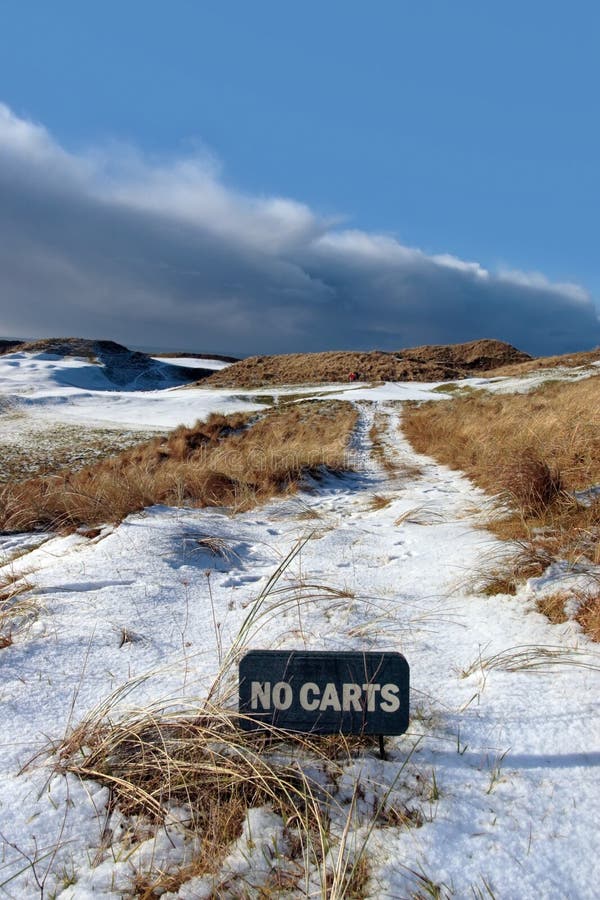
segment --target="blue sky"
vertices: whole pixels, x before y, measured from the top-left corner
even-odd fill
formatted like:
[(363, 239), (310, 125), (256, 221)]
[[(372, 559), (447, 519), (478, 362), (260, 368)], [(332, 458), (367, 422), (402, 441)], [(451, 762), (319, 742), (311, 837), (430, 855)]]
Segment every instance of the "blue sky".
[[(282, 197), (303, 205), (320, 225), (392, 239), (431, 258), (449, 255), (493, 273), (527, 272), (529, 292), (540, 274), (552, 284), (576, 284), (595, 308), (600, 294), (596, 216), (600, 198), (600, 126), (598, 116), (600, 9), (594, 3), (476, 2), (288, 2), (185, 2), (38, 2), (10, 0), (2, 6), (0, 26), (0, 98), (16, 121), (35, 123), (74, 161), (103, 157), (103, 181), (116, 169), (123, 180), (124, 157), (142, 157), (145, 174), (196, 156), (225, 192), (257, 199)], [(240, 274), (234, 308), (220, 290), (213, 294), (232, 323), (213, 337), (242, 352), (287, 349), (307, 349), (315, 326), (293, 312), (272, 341), (241, 340), (240, 292), (246, 283)], [(335, 275), (296, 246), (291, 263), (336, 292), (341, 278), (346, 286), (341, 308), (362, 302), (348, 297), (349, 269)], [(523, 326), (523, 338), (535, 352), (561, 348), (562, 320), (580, 314), (568, 308), (559, 313), (550, 301), (547, 338)], [(438, 307), (427, 308), (421, 291), (422, 324), (393, 334), (391, 341), (427, 338), (426, 317), (435, 318)], [(563, 341), (564, 349), (598, 341), (588, 309), (579, 329)], [(27, 293), (24, 273), (11, 272), (0, 303), (21, 302)], [(0, 308), (0, 331), (37, 327), (33, 310), (22, 320)], [(65, 243), (54, 250), (89, 277), (89, 263)], [(390, 329), (387, 312), (365, 342), (373, 344)], [(514, 337), (513, 331), (492, 315), (488, 324), (505, 332), (487, 336)], [(455, 320), (468, 321), (473, 300), (459, 303)], [(216, 276), (192, 289), (207, 298)], [(55, 197), (57, 218), (82, 215), (81, 210), (64, 211)], [(81, 317), (81, 326), (102, 327), (101, 319)], [(379, 279), (372, 277), (362, 299), (366, 303)], [(34, 236), (47, 258), (48, 237)], [(447, 290), (436, 276), (426, 290)], [(448, 339), (461, 339), (460, 328), (448, 330)], [(258, 301), (260, 278), (248, 292)], [(514, 296), (508, 303), (513, 315), (521, 302)], [(323, 321), (330, 328), (336, 320), (333, 309)], [(52, 325), (40, 315), (38, 332)], [(356, 344), (360, 328), (344, 336)], [(147, 336), (161, 333), (154, 319)], [(432, 328), (431, 340), (440, 339), (441, 330)], [(116, 304), (113, 318), (126, 320)], [(185, 334), (173, 328), (169, 341)], [(165, 304), (173, 291), (163, 286)], [(266, 294), (277, 289), (265, 281)]]

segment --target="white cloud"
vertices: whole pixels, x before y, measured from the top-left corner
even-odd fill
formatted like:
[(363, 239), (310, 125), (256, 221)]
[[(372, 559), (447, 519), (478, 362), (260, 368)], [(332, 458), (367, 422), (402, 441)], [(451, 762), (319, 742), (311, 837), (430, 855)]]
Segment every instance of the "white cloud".
[(600, 342), (598, 316), (589, 294), (578, 285), (552, 283), (541, 274), (502, 270), (494, 274), (478, 264), (444, 253), (429, 255), (390, 236), (342, 228), (339, 221), (324, 218), (304, 204), (288, 198), (252, 196), (226, 186), (215, 158), (201, 148), (195, 155), (173, 160), (147, 158), (134, 148), (114, 144), (75, 155), (62, 148), (43, 127), (20, 118), (0, 104), (0, 327), (5, 334), (42, 335), (65, 333), (111, 337), (132, 344), (155, 344), (246, 353), (319, 349), (345, 346), (395, 348), (417, 343), (466, 340), (484, 336), (501, 338), (533, 352), (566, 351)]

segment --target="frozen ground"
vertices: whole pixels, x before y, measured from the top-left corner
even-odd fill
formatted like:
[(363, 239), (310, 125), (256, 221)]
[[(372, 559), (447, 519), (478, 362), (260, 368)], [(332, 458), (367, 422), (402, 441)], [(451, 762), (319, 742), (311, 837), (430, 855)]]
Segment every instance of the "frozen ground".
[(175, 356), (171, 357), (151, 357), (160, 362), (181, 366), (188, 368), (198, 368), (209, 369), (217, 371), (228, 367), (231, 363), (219, 359), (188, 357), (180, 357)]
[[(262, 648), (381, 649), (402, 651), (412, 667), (411, 724), (407, 735), (389, 740), (387, 762), (369, 750), (347, 765), (338, 790), (351, 794), (354, 783), (362, 784), (363, 807), (377, 801), (389, 787), (420, 817), (421, 827), (377, 827), (369, 837), (369, 897), (596, 898), (600, 881), (598, 809), (600, 651), (571, 622), (553, 626), (535, 610), (535, 591), (548, 585), (533, 583), (518, 596), (483, 597), (476, 590), (481, 576), (506, 550), (482, 528), (488, 500), (463, 477), (414, 454), (399, 432), (402, 399), (443, 395), (431, 384), (342, 390), (361, 409), (354, 447), (357, 474), (310, 484), (301, 494), (232, 518), (226, 510), (150, 509), (92, 537), (0, 536), (4, 575), (25, 586), (11, 644), (0, 650), (0, 697), (4, 708), (0, 761), (0, 894), (9, 897), (128, 897), (136, 874), (179, 865), (195, 848), (176, 821), (133, 846), (120, 839), (128, 824), (108, 808), (105, 788), (53, 773), (52, 747), (95, 710), (109, 706), (114, 718), (156, 702), (192, 704), (203, 696), (218, 671), (220, 646), (226, 649), (267, 579), (299, 540), (308, 539), (283, 578), (300, 602), (265, 619), (249, 645)], [(252, 402), (225, 391), (173, 390), (138, 396), (68, 391), (36, 366), (29, 381), (19, 365), (19, 384), (1, 371), (0, 387), (29, 416), (36, 410), (50, 421), (136, 422), (145, 428), (188, 422), (215, 409), (252, 408)], [(270, 870), (265, 848), (277, 839), (282, 824), (264, 809), (250, 814), (243, 833), (215, 879), (197, 878), (180, 889), (181, 900), (206, 897), (230, 870), (239, 894), (224, 889), (211, 896), (258, 898)], [(368, 431), (375, 407), (385, 419), (388, 454), (401, 467), (392, 478), (371, 458)], [(301, 586), (307, 582), (341, 588), (347, 597), (327, 595), (303, 604)], [(214, 557), (201, 541), (206, 536), (222, 540), (228, 553)], [(402, 464), (418, 465), (420, 475), (402, 476)], [(359, 842), (367, 836), (360, 821), (350, 838)], [(375, 494), (388, 504), (374, 509)]]

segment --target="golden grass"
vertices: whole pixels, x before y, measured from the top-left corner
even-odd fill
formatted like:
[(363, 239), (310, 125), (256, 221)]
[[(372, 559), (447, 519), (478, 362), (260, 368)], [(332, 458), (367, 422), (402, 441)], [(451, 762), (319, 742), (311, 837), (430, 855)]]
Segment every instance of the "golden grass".
[(35, 599), (28, 595), (34, 587), (23, 573), (5, 573), (0, 578), (0, 649), (5, 649), (13, 644), (15, 635), (21, 632), (36, 618), (38, 610)]
[(600, 641), (600, 589), (593, 592), (588, 592), (584, 594), (580, 594), (578, 598), (579, 604), (575, 619), (582, 627), (585, 632), (595, 641)]
[[(368, 866), (363, 847), (351, 854), (346, 844), (346, 835), (336, 836), (331, 832), (330, 811), (336, 800), (316, 773), (314, 779), (306, 771), (328, 773), (335, 780), (364, 739), (338, 736), (322, 737), (284, 732), (274, 728), (257, 732), (242, 731), (237, 713), (207, 705), (196, 717), (145, 714), (126, 723), (85, 722), (57, 748), (59, 771), (73, 773), (109, 787), (112, 805), (133, 821), (145, 820), (160, 826), (173, 805), (187, 810), (187, 833), (202, 836), (193, 859), (174, 871), (140, 871), (135, 879), (136, 896), (152, 899), (167, 891), (175, 891), (194, 876), (211, 875), (215, 880), (215, 898), (229, 886), (228, 873), (220, 871), (234, 841), (240, 836), (247, 812), (253, 808), (267, 806), (281, 818), (285, 836), (285, 848), (274, 854), (271, 871), (267, 872), (264, 897), (278, 896), (278, 888), (301, 889), (312, 871), (318, 873), (323, 898), (363, 897), (368, 876)], [(421, 824), (419, 817), (400, 809), (388, 823), (408, 827)], [(343, 744), (342, 763), (335, 763)], [(337, 855), (330, 852), (337, 843)]]
[[(440, 462), (463, 471), (486, 491), (501, 496), (512, 512), (507, 515), (506, 509), (490, 523), (490, 527), (501, 539), (517, 541), (523, 548), (511, 571), (497, 576), (498, 587), (539, 574), (555, 559), (565, 559), (573, 563), (600, 564), (600, 499), (591, 496), (584, 502), (578, 501), (575, 492), (587, 490), (600, 483), (600, 377), (592, 377), (576, 382), (554, 381), (526, 394), (492, 395), (483, 392), (408, 408), (403, 419), (404, 431), (416, 450), (433, 456)], [(583, 625), (589, 635), (597, 633), (588, 623)]]
[(500, 341), (484, 339), (456, 345), (429, 345), (392, 352), (374, 351), (335, 351), (251, 357), (215, 373), (203, 382), (203, 386), (256, 387), (272, 384), (306, 384), (346, 382), (351, 372), (356, 372), (362, 381), (387, 381), (410, 380), (435, 381), (459, 378), (506, 364), (529, 359), (527, 355)]
[(351, 404), (337, 401), (298, 404), (271, 410), (257, 420), (243, 414), (215, 415), (191, 428), (179, 427), (167, 437), (160, 437), (78, 471), (33, 478), (20, 483), (7, 485), (0, 492), (0, 528), (7, 531), (21, 531), (47, 528), (66, 529), (119, 521), (129, 514), (154, 504), (205, 506), (224, 505), (240, 510), (296, 489), (303, 477), (309, 473), (318, 474), (323, 467), (338, 471), (348, 468), (347, 446), (358, 415)]
[(536, 602), (536, 606), (538, 610), (549, 619), (552, 624), (561, 624), (568, 620), (568, 617), (565, 610), (565, 602), (568, 595), (564, 592), (558, 592), (539, 598)]
[(374, 494), (369, 501), (369, 509), (373, 511), (378, 511), (382, 509), (386, 508), (393, 503), (394, 497), (378, 494)]
[(600, 347), (592, 350), (542, 357), (511, 363), (489, 372), (492, 377), (497, 375), (508, 376), (518, 376), (545, 369), (560, 367), (569, 368), (588, 366), (600, 360)]
[[(509, 488), (518, 479), (521, 468), (540, 462), (544, 472), (533, 473), (544, 482), (551, 475), (559, 474), (565, 489), (570, 491), (585, 488), (600, 481), (600, 456), (597, 451), (600, 434), (600, 381), (594, 377), (573, 383), (554, 382), (527, 394), (489, 394), (479, 391), (475, 396), (461, 397), (445, 402), (435, 402), (409, 406), (404, 415), (404, 431), (416, 448), (433, 455), (446, 464), (465, 471), (484, 488), (495, 491), (508, 480)], [(542, 493), (549, 488), (542, 484)]]

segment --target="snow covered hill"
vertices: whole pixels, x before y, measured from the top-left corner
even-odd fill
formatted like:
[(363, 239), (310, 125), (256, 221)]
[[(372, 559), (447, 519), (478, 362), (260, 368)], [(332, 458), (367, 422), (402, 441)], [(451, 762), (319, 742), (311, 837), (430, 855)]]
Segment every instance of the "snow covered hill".
[[(508, 549), (483, 529), (490, 500), (462, 476), (414, 453), (401, 434), (403, 399), (447, 397), (438, 385), (413, 384), (374, 388), (324, 386), (320, 392), (356, 402), (360, 414), (352, 448), (353, 472), (308, 483), (303, 492), (236, 516), (223, 509), (151, 508), (117, 526), (64, 536), (46, 534), (0, 535), (3, 613), (11, 606), (12, 630), (0, 650), (0, 694), (3, 706), (0, 800), (0, 897), (123, 898), (160, 881), (161, 874), (181, 871), (199, 851), (198, 839), (186, 827), (186, 809), (174, 808), (159, 828), (113, 807), (106, 785), (61, 771), (56, 751), (87, 722), (124, 720), (142, 710), (199, 709), (252, 606), (262, 596), (263, 616), (247, 637), (248, 648), (400, 650), (411, 665), (411, 725), (406, 735), (388, 740), (386, 761), (371, 747), (332, 761), (317, 775), (347, 818), (332, 818), (331, 845), (321, 864), (333, 873), (342, 855), (362, 854), (368, 865), (358, 895), (379, 898), (596, 898), (600, 881), (598, 830), (600, 743), (600, 653), (572, 621), (553, 626), (535, 610), (535, 582), (513, 596), (479, 594), (482, 576)], [(253, 393), (181, 388), (146, 393), (112, 392), (65, 383), (81, 361), (18, 353), (0, 357), (0, 423), (9, 422), (14, 405), (45, 422), (137, 422), (140, 427), (166, 427), (220, 410), (261, 408)], [(335, 896), (317, 869), (303, 874), (286, 841), (284, 823), (265, 807), (249, 811), (237, 837), (213, 873), (189, 876), (162, 897), (210, 898)], [(371, 428), (377, 415), (387, 467), (373, 451)], [(525, 389), (532, 380), (493, 380), (495, 390)], [(293, 550), (300, 547), (271, 594), (270, 579)]]
[(156, 390), (192, 382), (202, 375), (210, 375), (214, 367), (210, 366), (203, 368), (182, 360), (170, 363), (137, 351), (133, 351), (113, 341), (64, 338), (27, 342), (3, 348), (3, 355), (8, 356), (8, 364), (19, 369), (19, 362), (31, 361), (50, 363), (42, 368), (47, 379), (56, 384), (91, 390), (115, 390), (126, 389), (130, 391)]

